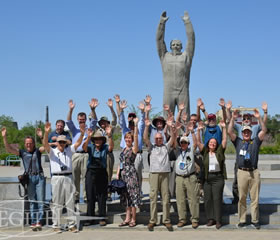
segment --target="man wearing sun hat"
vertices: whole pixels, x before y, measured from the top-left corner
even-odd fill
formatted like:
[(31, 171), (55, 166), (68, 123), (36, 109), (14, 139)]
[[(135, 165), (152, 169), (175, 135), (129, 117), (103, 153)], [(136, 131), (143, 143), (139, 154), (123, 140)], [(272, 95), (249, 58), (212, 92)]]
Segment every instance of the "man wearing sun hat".
[(260, 229), (259, 218), (259, 200), (260, 184), (261, 182), (260, 177), (260, 173), (258, 169), (258, 160), (259, 150), (266, 133), (267, 129), (257, 109), (254, 110), (254, 115), (258, 120), (261, 126), (261, 130), (253, 140), (252, 137), (252, 128), (248, 125), (244, 125), (242, 128), (242, 133), (243, 139), (237, 137), (233, 130), (234, 122), (238, 115), (238, 111), (236, 110), (234, 111), (231, 119), (229, 124), (228, 133), (235, 147), (236, 151), (236, 159), (238, 168), (237, 175), (238, 189), (239, 195), (238, 210), (239, 222), (238, 227), (242, 228), (246, 226), (246, 219), (247, 205), (246, 201), (248, 193), (250, 193), (251, 205), (251, 225), (257, 229)]
[[(106, 215), (106, 205), (108, 182), (108, 175), (106, 170), (107, 166), (107, 157), (108, 153), (112, 152), (114, 146), (112, 138), (112, 128), (109, 124), (105, 129), (108, 140), (108, 144), (106, 144), (106, 138), (100, 130), (97, 130), (93, 136), (93, 131), (89, 128), (87, 132), (88, 135), (86, 140), (83, 145), (83, 150), (89, 154), (89, 158), (87, 166), (86, 181), (87, 205), (87, 216), (95, 216), (95, 203), (97, 200), (98, 204), (99, 217), (105, 218)], [(99, 222), (100, 226), (105, 226), (106, 224), (105, 219), (101, 219)], [(89, 144), (90, 140), (93, 142)]]
[(182, 136), (179, 141), (180, 147), (177, 146), (175, 151), (176, 159), (175, 165), (176, 177), (176, 198), (179, 220), (177, 227), (183, 227), (187, 221), (186, 217), (187, 213), (186, 208), (186, 195), (188, 196), (188, 200), (191, 216), (192, 227), (195, 229), (199, 226), (199, 185), (198, 180), (196, 174), (195, 162), (194, 153), (197, 143), (193, 125), (191, 122), (188, 126), (188, 131), (191, 132), (193, 143), (190, 147), (190, 139), (186, 136)]
[(50, 163), (51, 174), (52, 198), (53, 205), (52, 206), (52, 214), (53, 228), (55, 233), (61, 233), (61, 216), (64, 203), (67, 209), (67, 213), (68, 217), (72, 217), (68, 224), (69, 231), (74, 233), (79, 231), (76, 226), (76, 221), (72, 218), (75, 216), (74, 209), (74, 200), (75, 186), (73, 181), (72, 170), (72, 156), (81, 144), (84, 136), (84, 132), (81, 128), (80, 135), (75, 144), (66, 147), (67, 139), (65, 135), (59, 135), (57, 138), (57, 142), (58, 144), (56, 148), (52, 148), (48, 143), (48, 135), (51, 129), (51, 124), (46, 122), (45, 128), (45, 132), (43, 140), (43, 144), (45, 148), (49, 155)]

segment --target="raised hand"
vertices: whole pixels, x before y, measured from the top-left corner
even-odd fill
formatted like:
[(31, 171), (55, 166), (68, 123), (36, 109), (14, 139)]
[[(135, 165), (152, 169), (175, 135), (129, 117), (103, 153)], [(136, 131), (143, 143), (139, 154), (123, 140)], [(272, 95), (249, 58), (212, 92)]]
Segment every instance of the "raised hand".
[(145, 126), (148, 127), (151, 125), (151, 121), (149, 119), (145, 119)]
[(175, 122), (175, 127), (177, 130), (181, 129), (182, 125), (180, 122)]
[(39, 138), (43, 138), (43, 133), (41, 128), (37, 128), (36, 131), (36, 133)]
[(109, 108), (113, 108), (113, 101), (110, 97), (107, 102), (107, 104)]
[(152, 99), (150, 95), (146, 95), (146, 99), (145, 97), (144, 101), (146, 105), (150, 105), (151, 99)]
[(51, 130), (51, 123), (50, 122), (46, 122), (45, 127), (45, 132), (49, 133)]
[(2, 137), (6, 137), (7, 136), (7, 132), (6, 127), (2, 127), (1, 131), (2, 135)]
[(138, 107), (142, 112), (144, 111), (145, 107), (145, 105), (143, 101), (140, 101)]
[(127, 106), (127, 101), (126, 100), (122, 100), (120, 103), (120, 107), (122, 110), (126, 108)]
[(194, 127), (192, 122), (188, 122), (187, 127), (188, 131), (190, 132), (194, 130)]
[(205, 110), (204, 104), (201, 98), (200, 97), (197, 101), (197, 105), (201, 110)]
[(145, 108), (145, 112), (149, 112), (151, 109), (152, 105), (150, 104), (148, 105), (146, 105)]
[(139, 121), (139, 119), (137, 117), (133, 119), (134, 125), (135, 126), (137, 126)]
[(239, 115), (239, 111), (236, 109), (235, 111), (234, 109), (232, 116), (234, 120), (237, 119), (238, 115)]
[(179, 106), (178, 106), (180, 111), (181, 111), (185, 109), (185, 104), (184, 103), (180, 103)]
[(169, 111), (170, 109), (169, 105), (167, 104), (165, 104), (164, 103), (163, 108), (165, 111)]
[(69, 107), (72, 111), (75, 107), (75, 104), (74, 104), (72, 99), (71, 98), (68, 102)]
[(107, 135), (107, 136), (111, 136), (112, 132), (112, 127), (113, 126), (109, 125), (105, 128), (105, 131)]
[(188, 122), (187, 121), (187, 118), (188, 116), (186, 112), (183, 112), (182, 117), (181, 118), (184, 123)]
[(226, 107), (229, 111), (232, 107), (232, 102), (233, 101), (229, 100), (226, 105)]
[(160, 22), (165, 23), (169, 18), (169, 16), (168, 18), (165, 10), (161, 15), (160, 20)]
[(184, 11), (184, 16), (181, 17), (184, 22), (186, 22), (190, 21), (190, 19), (189, 15), (187, 11)]
[(258, 110), (256, 109), (254, 109), (254, 114), (255, 118), (259, 119), (260, 118), (260, 114)]
[(90, 127), (89, 129), (88, 127), (87, 132), (88, 137), (92, 137), (93, 133), (93, 131)]
[(200, 130), (204, 129), (204, 125), (203, 121), (199, 121), (198, 126), (199, 131)]
[(225, 108), (225, 102), (224, 98), (220, 98), (219, 105), (220, 106), (223, 108), (224, 106)]
[(221, 119), (219, 123), (222, 128), (225, 128), (226, 126), (226, 125), (223, 119)]
[(264, 112), (267, 112), (268, 108), (268, 106), (266, 102), (263, 102), (262, 104), (262, 108)]
[(114, 97), (116, 103), (119, 103), (120, 101), (120, 95), (116, 94)]
[(90, 102), (89, 101), (89, 105), (91, 109), (95, 109), (99, 104), (98, 99), (92, 98)]

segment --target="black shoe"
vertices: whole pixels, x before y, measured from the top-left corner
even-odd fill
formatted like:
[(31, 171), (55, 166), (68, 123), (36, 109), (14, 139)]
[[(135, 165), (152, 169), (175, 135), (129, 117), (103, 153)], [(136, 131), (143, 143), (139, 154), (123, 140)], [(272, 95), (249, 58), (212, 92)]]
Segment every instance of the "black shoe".
[(173, 231), (173, 227), (171, 223), (165, 223), (164, 225), (167, 229), (169, 231)]
[(251, 223), (251, 224), (255, 229), (259, 230), (260, 228), (260, 224), (258, 223)]
[(238, 223), (237, 227), (239, 228), (243, 228), (246, 227), (246, 223)]
[(154, 228), (155, 224), (153, 223), (149, 223), (147, 227), (149, 231), (154, 231)]

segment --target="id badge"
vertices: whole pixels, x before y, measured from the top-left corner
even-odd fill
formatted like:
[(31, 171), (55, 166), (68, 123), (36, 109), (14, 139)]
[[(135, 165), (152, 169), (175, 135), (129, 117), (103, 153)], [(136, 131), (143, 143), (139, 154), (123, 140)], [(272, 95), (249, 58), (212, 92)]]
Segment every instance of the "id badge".
[(245, 156), (246, 154), (246, 150), (241, 149), (239, 154), (242, 156)]
[(186, 165), (184, 162), (180, 162), (179, 164), (179, 168), (180, 170), (184, 170)]
[(248, 151), (245, 155), (245, 159), (250, 159), (250, 153)]
[(123, 164), (124, 163), (120, 162), (120, 167), (121, 171), (123, 168)]

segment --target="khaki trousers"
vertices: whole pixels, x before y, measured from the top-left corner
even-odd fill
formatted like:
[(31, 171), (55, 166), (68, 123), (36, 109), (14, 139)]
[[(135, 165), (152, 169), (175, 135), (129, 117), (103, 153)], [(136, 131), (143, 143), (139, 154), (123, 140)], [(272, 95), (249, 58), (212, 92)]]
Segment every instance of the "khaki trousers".
[(193, 174), (188, 177), (184, 177), (177, 175), (176, 178), (176, 199), (179, 218), (179, 222), (187, 223), (186, 217), (187, 213), (186, 208), (186, 193), (187, 195), (188, 200), (191, 216), (191, 222), (199, 222), (199, 186), (197, 178), (195, 174)]
[(150, 223), (152, 223), (156, 224), (157, 222), (157, 202), (158, 192), (161, 192), (163, 211), (163, 218), (162, 222), (165, 224), (166, 223), (170, 223), (170, 211), (169, 196), (168, 181), (169, 177), (169, 173), (168, 172), (166, 173), (150, 173), (149, 177), (150, 185)]
[(238, 189), (239, 195), (238, 210), (239, 222), (241, 223), (245, 223), (246, 221), (247, 204), (246, 203), (248, 192), (250, 193), (251, 205), (251, 218), (252, 223), (258, 223), (259, 221), (259, 199), (260, 185), (261, 181), (260, 180), (260, 173), (258, 169), (256, 169), (253, 171), (246, 171), (238, 169), (237, 175)]
[(76, 190), (75, 195), (75, 200), (79, 200), (80, 198), (80, 182), (82, 182), (83, 188), (83, 197), (85, 201), (86, 199), (85, 178), (86, 175), (88, 158), (89, 157), (88, 153), (74, 153), (72, 157), (72, 167), (73, 179)]

